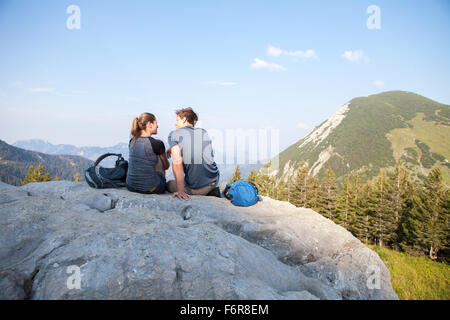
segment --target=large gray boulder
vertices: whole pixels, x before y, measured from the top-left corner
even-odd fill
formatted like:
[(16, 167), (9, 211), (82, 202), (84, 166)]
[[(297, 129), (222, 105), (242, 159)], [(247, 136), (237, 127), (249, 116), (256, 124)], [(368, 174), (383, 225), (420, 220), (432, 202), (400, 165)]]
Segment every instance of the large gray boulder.
[(125, 189), (92, 189), (84, 182), (54, 181), (43, 183), (31, 183), (18, 188), (0, 182), (0, 299), (398, 299), (391, 285), (389, 272), (377, 254), (365, 246), (346, 230), (311, 210), (267, 198), (252, 207), (244, 208), (234, 207), (228, 200), (212, 197), (192, 196), (189, 201), (176, 200), (169, 195), (144, 195), (130, 192)]

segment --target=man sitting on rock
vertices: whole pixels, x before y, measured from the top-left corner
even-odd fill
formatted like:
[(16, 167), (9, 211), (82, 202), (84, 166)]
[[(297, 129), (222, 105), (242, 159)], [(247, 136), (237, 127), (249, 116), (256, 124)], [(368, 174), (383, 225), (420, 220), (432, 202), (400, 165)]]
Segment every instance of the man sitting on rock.
[(190, 195), (207, 195), (213, 193), (220, 193), (217, 186), (219, 181), (219, 171), (214, 160), (211, 140), (206, 130), (194, 127), (198, 119), (197, 114), (190, 108), (185, 108), (176, 111), (176, 130), (171, 132), (168, 138), (169, 148), (167, 151), (167, 158), (172, 157), (172, 166), (175, 179), (167, 182), (167, 190), (180, 199), (188, 200)]

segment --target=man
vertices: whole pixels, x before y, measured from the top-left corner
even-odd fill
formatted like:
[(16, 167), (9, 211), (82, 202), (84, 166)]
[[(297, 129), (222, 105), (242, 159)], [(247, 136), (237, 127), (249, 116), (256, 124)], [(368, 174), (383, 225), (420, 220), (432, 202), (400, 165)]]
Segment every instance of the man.
[(166, 153), (168, 158), (172, 157), (172, 166), (175, 179), (168, 182), (167, 187), (168, 191), (173, 193), (173, 197), (177, 197), (180, 199), (188, 200), (190, 195), (206, 195), (212, 191), (217, 193), (217, 187), (219, 180), (219, 171), (214, 160), (211, 140), (206, 130), (194, 127), (198, 119), (197, 114), (190, 108), (185, 108), (176, 111), (176, 130), (171, 132), (168, 138), (169, 148)]

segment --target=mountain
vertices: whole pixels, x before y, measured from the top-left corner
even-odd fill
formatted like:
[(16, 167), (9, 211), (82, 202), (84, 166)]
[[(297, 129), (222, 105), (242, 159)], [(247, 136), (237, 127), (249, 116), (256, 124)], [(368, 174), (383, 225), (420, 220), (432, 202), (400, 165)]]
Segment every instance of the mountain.
[[(68, 144), (62, 144), (54, 145), (46, 141), (35, 139), (25, 140), (14, 142), (13, 146), (29, 150), (36, 151), (48, 154), (75, 155), (82, 156), (94, 161), (103, 154), (108, 153), (121, 153), (128, 161), (128, 143), (122, 142), (110, 147), (98, 147), (94, 146), (90, 147), (79, 147)], [(117, 158), (112, 157), (111, 159), (105, 159), (102, 163), (103, 166), (114, 166), (114, 163)]]
[(285, 178), (292, 175), (301, 160), (305, 160), (309, 165), (310, 173), (321, 178), (329, 165), (336, 174), (338, 182), (342, 182), (344, 176), (348, 173), (358, 172), (363, 180), (376, 176), (381, 168), (392, 169), (398, 159), (408, 170), (416, 182), (425, 177), (432, 167), (437, 166), (441, 167), (445, 184), (450, 185), (450, 106), (442, 104), (411, 92), (397, 91), (391, 91), (364, 97), (354, 98), (339, 109), (328, 119), (315, 128), (306, 136), (279, 154), (279, 170), (272, 172), (279, 177)]
[(51, 155), (40, 152), (27, 150), (10, 145), (0, 139), (0, 180), (9, 184), (16, 185), (20, 185), (20, 179), (23, 179), (27, 173), (30, 165), (37, 166), (41, 161), (44, 165), (47, 172), (48, 171), (52, 180), (56, 174), (62, 179), (72, 179), (75, 173), (79, 173), (83, 180), (85, 170), (94, 164), (94, 162), (81, 156), (69, 155)]

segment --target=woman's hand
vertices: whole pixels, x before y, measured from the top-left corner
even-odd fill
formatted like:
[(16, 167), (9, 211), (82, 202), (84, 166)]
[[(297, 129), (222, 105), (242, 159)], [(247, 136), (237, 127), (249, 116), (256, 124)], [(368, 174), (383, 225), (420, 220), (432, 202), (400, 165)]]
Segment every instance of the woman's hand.
[(183, 191), (179, 191), (181, 192), (174, 192), (173, 195), (174, 198), (177, 197), (182, 200), (189, 200), (190, 198), (188, 194)]

